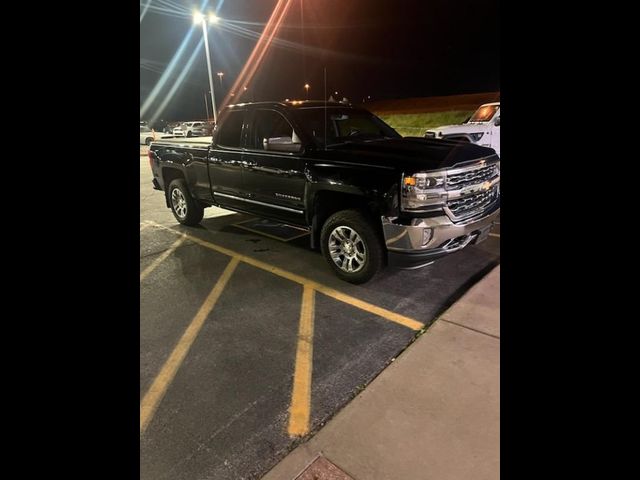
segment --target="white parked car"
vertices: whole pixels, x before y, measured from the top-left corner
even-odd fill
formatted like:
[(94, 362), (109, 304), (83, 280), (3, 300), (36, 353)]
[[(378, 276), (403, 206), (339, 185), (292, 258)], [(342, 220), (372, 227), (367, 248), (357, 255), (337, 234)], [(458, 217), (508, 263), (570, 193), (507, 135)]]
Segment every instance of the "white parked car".
[(187, 122), (183, 123), (179, 126), (173, 129), (173, 135), (176, 136), (188, 137), (195, 136), (203, 136), (204, 132), (205, 122), (199, 121), (193, 122)]
[(465, 141), (473, 143), (478, 145), (493, 148), (499, 156), (500, 154), (500, 102), (494, 102), (481, 105), (470, 118), (460, 125), (449, 125), (427, 130), (424, 138), (432, 138)]
[(141, 124), (140, 129), (140, 145), (150, 145), (151, 142), (157, 140), (164, 138), (171, 138), (171, 135), (164, 134), (160, 132), (155, 132), (147, 126), (142, 126)]

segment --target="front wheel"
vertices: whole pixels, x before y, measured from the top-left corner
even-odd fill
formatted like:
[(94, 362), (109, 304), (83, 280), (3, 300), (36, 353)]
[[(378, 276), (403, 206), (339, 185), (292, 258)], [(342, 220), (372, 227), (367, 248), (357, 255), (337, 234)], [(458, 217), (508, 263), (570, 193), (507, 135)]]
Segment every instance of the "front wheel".
[(355, 210), (343, 210), (334, 214), (324, 223), (321, 233), (321, 247), (323, 255), (338, 277), (348, 282), (356, 284), (364, 283), (371, 279), (383, 265), (384, 253), (384, 246), (380, 235), (371, 222), (362, 212)]
[(204, 209), (191, 195), (187, 187), (186, 182), (182, 179), (175, 179), (170, 183), (169, 190), (169, 198), (172, 212), (179, 223), (189, 226), (194, 226), (200, 223), (204, 214)]

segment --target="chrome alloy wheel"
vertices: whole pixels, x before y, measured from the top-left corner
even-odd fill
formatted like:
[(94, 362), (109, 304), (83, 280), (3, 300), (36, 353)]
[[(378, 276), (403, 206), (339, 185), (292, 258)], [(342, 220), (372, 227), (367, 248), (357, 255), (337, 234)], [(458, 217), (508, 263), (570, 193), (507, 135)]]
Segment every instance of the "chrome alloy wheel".
[(367, 253), (364, 241), (356, 231), (350, 227), (346, 226), (338, 226), (331, 232), (328, 242), (330, 256), (336, 265), (343, 271), (349, 273), (354, 273), (360, 271), (365, 265), (367, 258)]
[(176, 214), (182, 219), (186, 217), (187, 213), (187, 205), (186, 200), (181, 190), (175, 187), (171, 195), (171, 199), (172, 205)]

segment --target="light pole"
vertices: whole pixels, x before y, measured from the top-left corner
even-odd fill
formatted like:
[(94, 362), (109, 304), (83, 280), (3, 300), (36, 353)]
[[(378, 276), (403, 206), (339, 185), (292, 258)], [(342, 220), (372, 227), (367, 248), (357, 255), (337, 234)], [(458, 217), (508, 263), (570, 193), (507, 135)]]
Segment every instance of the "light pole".
[(219, 19), (216, 15), (210, 14), (207, 23), (206, 17), (201, 12), (194, 12), (194, 23), (202, 25), (203, 34), (205, 47), (208, 71), (209, 81), (211, 92), (212, 105), (214, 116), (214, 123), (217, 124), (217, 111), (215, 99), (214, 86), (211, 61), (208, 40), (207, 27), (208, 22), (214, 24), (218, 23)]
[(306, 98), (308, 101), (309, 97), (309, 90), (310, 86), (307, 82), (304, 86), (304, 87), (306, 91)]
[(204, 92), (205, 108), (206, 112), (207, 122), (209, 122), (209, 114), (208, 107), (207, 96), (207, 92)]

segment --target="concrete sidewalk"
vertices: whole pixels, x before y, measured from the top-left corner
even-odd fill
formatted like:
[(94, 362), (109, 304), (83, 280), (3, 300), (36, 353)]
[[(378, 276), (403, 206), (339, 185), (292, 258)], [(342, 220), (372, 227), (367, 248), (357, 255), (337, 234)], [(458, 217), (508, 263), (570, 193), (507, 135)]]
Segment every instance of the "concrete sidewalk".
[[(499, 265), (471, 289), (436, 321), (429, 329), (359, 395), (310, 440), (293, 451), (262, 479), (269, 480), (315, 479), (394, 480), (430, 479), (439, 480), (499, 480), (500, 422), (500, 350), (499, 291), (500, 269)], [(344, 476), (328, 464), (327, 459), (349, 476)], [(313, 462), (320, 454), (324, 458)], [(305, 474), (300, 475), (312, 462)]]

